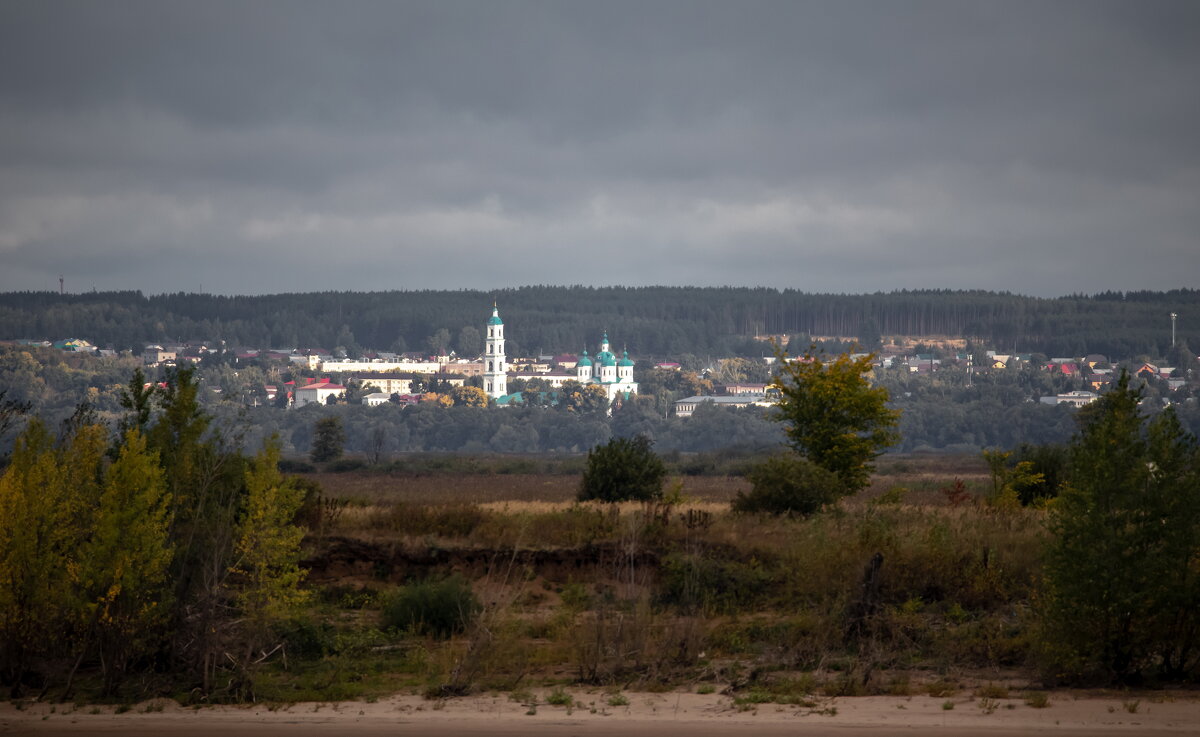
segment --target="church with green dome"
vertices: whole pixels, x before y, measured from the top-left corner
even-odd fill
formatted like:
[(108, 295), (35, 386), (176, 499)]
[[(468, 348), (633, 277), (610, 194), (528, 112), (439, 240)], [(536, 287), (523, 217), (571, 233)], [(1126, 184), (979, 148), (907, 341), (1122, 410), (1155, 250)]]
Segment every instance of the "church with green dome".
[(600, 349), (595, 356), (590, 356), (585, 349), (576, 365), (577, 379), (582, 385), (595, 384), (605, 389), (610, 402), (620, 395), (624, 399), (630, 394), (637, 394), (638, 384), (633, 380), (633, 362), (625, 350), (619, 360), (611, 350), (609, 339), (606, 332), (601, 339)]

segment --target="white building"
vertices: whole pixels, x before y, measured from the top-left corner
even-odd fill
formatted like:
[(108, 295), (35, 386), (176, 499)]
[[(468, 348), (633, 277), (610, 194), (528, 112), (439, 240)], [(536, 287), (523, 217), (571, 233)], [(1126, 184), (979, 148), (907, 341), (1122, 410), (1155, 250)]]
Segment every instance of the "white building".
[(325, 382), (319, 382), (296, 388), (294, 396), (294, 407), (300, 407), (309, 404), (325, 404), (330, 396), (339, 396), (345, 393), (346, 387), (341, 385)]
[(629, 359), (628, 352), (624, 351), (622, 357), (619, 361), (611, 351), (608, 337), (606, 332), (602, 338), (600, 349), (594, 359), (589, 357), (585, 349), (576, 366), (576, 377), (580, 384), (595, 384), (604, 388), (610, 402), (620, 395), (637, 394), (638, 385), (633, 378), (634, 362)]
[(505, 362), (504, 325), (498, 314), (498, 308), (494, 302), (492, 317), (488, 320), (486, 328), (486, 343), (484, 359), (484, 390), (492, 400), (507, 395), (507, 371)]
[(764, 394), (739, 394), (737, 395), (715, 395), (693, 396), (677, 400), (674, 404), (677, 417), (689, 417), (695, 412), (699, 405), (706, 403), (722, 406), (741, 408), (749, 406), (769, 407), (771, 403)]
[(1050, 396), (1044, 396), (1040, 397), (1040, 402), (1044, 404), (1055, 405), (1060, 405), (1064, 404), (1076, 407), (1084, 406), (1097, 400), (1098, 396), (1095, 392), (1077, 390), (1062, 394)]

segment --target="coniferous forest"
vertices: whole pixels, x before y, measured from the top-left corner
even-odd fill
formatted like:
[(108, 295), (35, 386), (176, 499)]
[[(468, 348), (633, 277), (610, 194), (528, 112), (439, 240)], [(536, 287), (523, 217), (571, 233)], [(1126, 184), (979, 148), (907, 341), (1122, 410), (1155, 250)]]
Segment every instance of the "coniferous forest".
[(495, 299), (509, 327), (510, 354), (573, 351), (595, 343), (603, 329), (636, 357), (679, 355), (760, 355), (764, 348), (755, 335), (799, 335), (843, 337), (905, 335), (950, 335), (970, 338), (997, 350), (1071, 356), (1097, 352), (1110, 356), (1163, 355), (1171, 345), (1171, 313), (1178, 314), (1178, 336), (1200, 345), (1200, 291), (1120, 292), (1041, 298), (982, 291), (923, 290), (856, 295), (818, 294), (761, 288), (529, 286), (492, 292), (456, 291), (334, 292), (238, 296), (181, 293), (147, 296), (138, 291), (77, 294), (30, 292), (0, 294), (0, 339), (83, 337), (102, 347), (127, 348), (162, 341), (225, 341), (230, 345), (265, 347), (312, 347), (387, 350), (423, 350), (441, 329), (455, 336), (463, 327), (480, 325)]

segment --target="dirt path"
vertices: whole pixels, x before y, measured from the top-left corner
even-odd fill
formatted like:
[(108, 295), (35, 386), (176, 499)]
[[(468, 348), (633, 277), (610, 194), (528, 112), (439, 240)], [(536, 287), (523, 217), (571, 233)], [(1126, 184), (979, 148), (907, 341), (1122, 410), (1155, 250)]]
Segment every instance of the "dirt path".
[(398, 696), (374, 703), (300, 704), (271, 708), (261, 706), (188, 709), (168, 701), (141, 705), (118, 715), (112, 709), (39, 704), (18, 711), (10, 704), (0, 705), (0, 733), (53, 736), (143, 734), (170, 737), (250, 737), (343, 734), (365, 737), (401, 735), (603, 735), (607, 737), (645, 737), (668, 734), (708, 737), (723, 735), (833, 735), (844, 737), (881, 734), (1012, 737), (1029, 734), (1064, 735), (1157, 735), (1200, 734), (1200, 701), (1197, 697), (1146, 699), (1084, 698), (1055, 694), (1048, 708), (1034, 709), (1018, 699), (983, 701), (966, 697), (946, 699), (923, 696), (843, 698), (823, 701), (811, 709), (766, 704), (749, 711), (736, 710), (726, 696), (687, 694), (626, 694), (629, 705), (609, 706), (607, 694), (577, 690), (575, 707), (519, 704), (501, 695), (485, 695), (434, 703), (412, 696)]

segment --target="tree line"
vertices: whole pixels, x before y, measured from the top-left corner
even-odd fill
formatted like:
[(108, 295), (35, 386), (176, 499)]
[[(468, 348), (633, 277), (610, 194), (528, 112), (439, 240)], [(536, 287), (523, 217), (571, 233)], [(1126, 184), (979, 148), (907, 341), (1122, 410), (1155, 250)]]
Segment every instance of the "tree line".
[[(302, 531), (294, 522), (306, 497), (303, 489), (279, 475), (279, 445), (269, 439), (250, 457), (199, 407), (197, 385), (191, 370), (180, 370), (161, 386), (147, 386), (138, 370), (120, 397), (124, 413), (113, 429), (85, 404), (56, 429), (37, 416), (25, 422), (0, 480), (0, 681), (14, 697), (53, 690), (69, 700), (81, 681), (99, 685), (88, 688), (112, 697), (157, 682), (156, 690), (191, 691), (203, 700), (242, 700), (253, 696), (255, 663), (276, 641), (276, 630), (303, 596), (299, 560)], [(28, 408), (0, 395), (0, 414), (9, 419)]]
[(820, 294), (762, 288), (528, 286), (491, 292), (469, 291), (324, 292), (249, 296), (226, 296), (183, 293), (145, 296), (139, 292), (104, 292), (62, 295), (50, 292), (0, 293), (0, 339), (84, 337), (102, 346), (120, 349), (170, 341), (202, 341), (233, 346), (342, 349), (351, 355), (363, 350), (480, 350), (479, 327), (496, 299), (508, 329), (509, 354), (575, 352), (595, 345), (604, 330), (635, 357), (767, 355), (771, 349), (752, 336), (781, 335), (858, 337), (869, 349), (882, 337), (900, 335), (944, 335), (969, 337), (1001, 350), (1076, 356), (1094, 352), (1114, 356), (1163, 356), (1171, 344), (1170, 313), (1178, 314), (1177, 337), (1200, 345), (1200, 291), (1191, 289), (1039, 298), (985, 291), (909, 290), (860, 295)]

